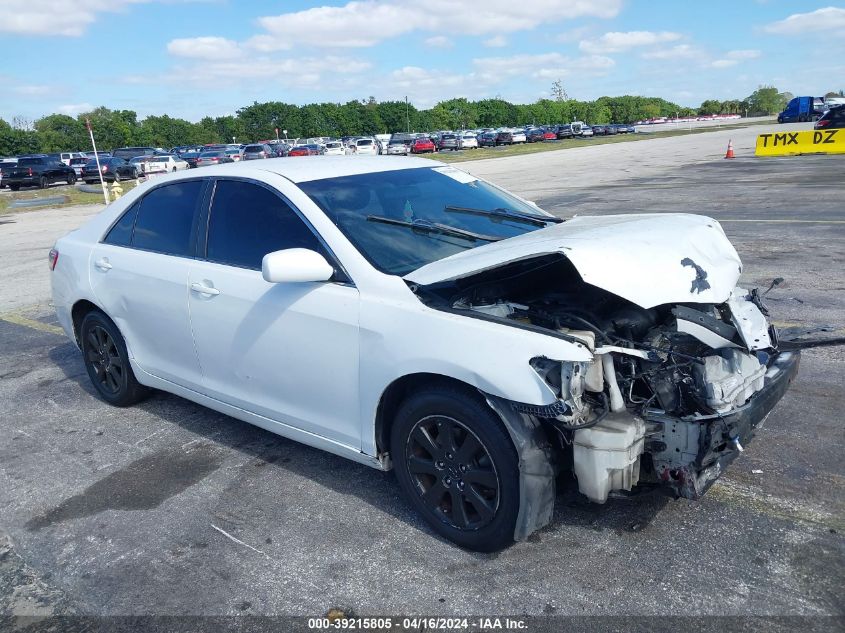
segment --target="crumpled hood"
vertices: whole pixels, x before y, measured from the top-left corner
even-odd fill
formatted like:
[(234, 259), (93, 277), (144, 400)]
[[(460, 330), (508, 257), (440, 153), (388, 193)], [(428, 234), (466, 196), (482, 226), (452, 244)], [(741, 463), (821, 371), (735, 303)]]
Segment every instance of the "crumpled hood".
[(670, 303), (722, 303), (728, 299), (739, 278), (742, 268), (740, 258), (718, 222), (708, 217), (688, 214), (638, 214), (575, 217), (565, 222), (459, 253), (423, 266), (403, 277), (408, 281), (422, 285), (454, 280), (510, 263), (542, 255), (561, 253), (569, 259), (585, 281), (626, 299), (644, 308)]

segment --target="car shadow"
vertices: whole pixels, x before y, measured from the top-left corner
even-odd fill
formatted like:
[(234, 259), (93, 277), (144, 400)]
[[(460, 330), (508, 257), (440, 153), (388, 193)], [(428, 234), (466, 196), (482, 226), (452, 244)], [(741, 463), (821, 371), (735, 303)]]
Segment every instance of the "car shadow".
[[(253, 468), (273, 467), (309, 479), (342, 496), (351, 497), (380, 510), (418, 531), (443, 542), (448, 542), (430, 529), (403, 496), (392, 472), (384, 472), (288, 439), (168, 393), (155, 391), (150, 397), (135, 406), (155, 417), (179, 426), (200, 440), (239, 452), (245, 459), (245, 464)], [(610, 530), (620, 534), (639, 531), (646, 528), (670, 500), (667, 496), (649, 491), (626, 498), (611, 497), (605, 505), (591, 503), (579, 493), (573, 475), (566, 473), (559, 477), (554, 515), (551, 524), (531, 535), (528, 540), (534, 544), (555, 533), (572, 527), (598, 531)], [(79, 350), (71, 342), (50, 349), (49, 357), (63, 372), (68, 380), (74, 382), (94, 398), (99, 398), (86, 373)], [(482, 553), (466, 551), (468, 555), (480, 560), (494, 560), (501, 553)]]

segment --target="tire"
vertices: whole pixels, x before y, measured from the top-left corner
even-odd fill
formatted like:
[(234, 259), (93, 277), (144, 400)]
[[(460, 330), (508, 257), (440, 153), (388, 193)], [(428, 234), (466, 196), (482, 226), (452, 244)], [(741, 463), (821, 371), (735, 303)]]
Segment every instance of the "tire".
[(49, 186), (49, 182), (46, 176), (41, 176), (39, 180), (39, 181), (38, 185), (40, 189), (45, 189)]
[(479, 396), (451, 385), (446, 384), (413, 394), (402, 403), (394, 421), (391, 437), (391, 452), (398, 482), (409, 501), (436, 532), (459, 546), (475, 551), (490, 552), (501, 550), (512, 543), (519, 506), (519, 474), (516, 450), (508, 433), (498, 417)]
[(16, 192), (20, 190), (20, 185), (14, 184), (10, 185), (9, 186), (10, 190), (14, 192)]
[(67, 176), (66, 183), (69, 185), (74, 185), (76, 182), (76, 175), (74, 174), (70, 174)]
[(121, 182), (121, 178), (119, 173), (115, 172), (113, 179), (113, 182), (117, 183)]
[(102, 312), (95, 310), (85, 316), (80, 326), (80, 339), (85, 367), (91, 381), (101, 398), (113, 406), (126, 407), (141, 401), (150, 391), (138, 383), (130, 365), (124, 339), (113, 322)]

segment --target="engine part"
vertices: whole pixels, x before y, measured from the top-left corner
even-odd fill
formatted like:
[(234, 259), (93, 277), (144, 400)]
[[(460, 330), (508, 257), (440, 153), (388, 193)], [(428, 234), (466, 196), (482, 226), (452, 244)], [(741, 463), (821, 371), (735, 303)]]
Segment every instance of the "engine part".
[(640, 456), (643, 452), (645, 431), (644, 419), (621, 412), (610, 414), (602, 421), (587, 429), (580, 429), (574, 432), (573, 449), (574, 470), (578, 480), (579, 490), (592, 501), (599, 503), (605, 503), (611, 490), (630, 490), (639, 481), (640, 465)]
[(695, 365), (694, 370), (695, 376), (701, 383), (705, 393), (707, 405), (717, 412), (724, 412), (742, 405), (755, 393), (763, 388), (766, 368), (756, 357), (734, 348), (720, 350), (719, 355), (705, 356), (703, 365)]

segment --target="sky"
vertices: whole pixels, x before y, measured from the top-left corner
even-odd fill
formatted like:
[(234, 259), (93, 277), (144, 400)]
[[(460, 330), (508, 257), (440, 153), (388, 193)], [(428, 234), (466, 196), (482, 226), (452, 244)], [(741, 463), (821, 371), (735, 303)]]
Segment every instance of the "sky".
[(406, 98), (423, 109), (449, 97), (485, 98), (500, 97), (519, 104), (550, 96), (553, 82), (560, 78), (569, 97), (581, 100), (626, 94), (662, 97), (684, 106), (697, 107), (704, 99), (743, 99), (763, 83), (797, 95), (815, 95), (845, 87), (845, 6), (807, 0), (395, 0), (318, 1), (282, 0), (0, 0), (0, 119), (33, 119), (55, 112), (74, 115), (97, 106), (134, 110), (141, 116), (165, 114), (196, 121), (205, 116), (222, 116), (254, 102), (281, 101), (291, 103), (342, 102), (374, 96), (379, 101)]

